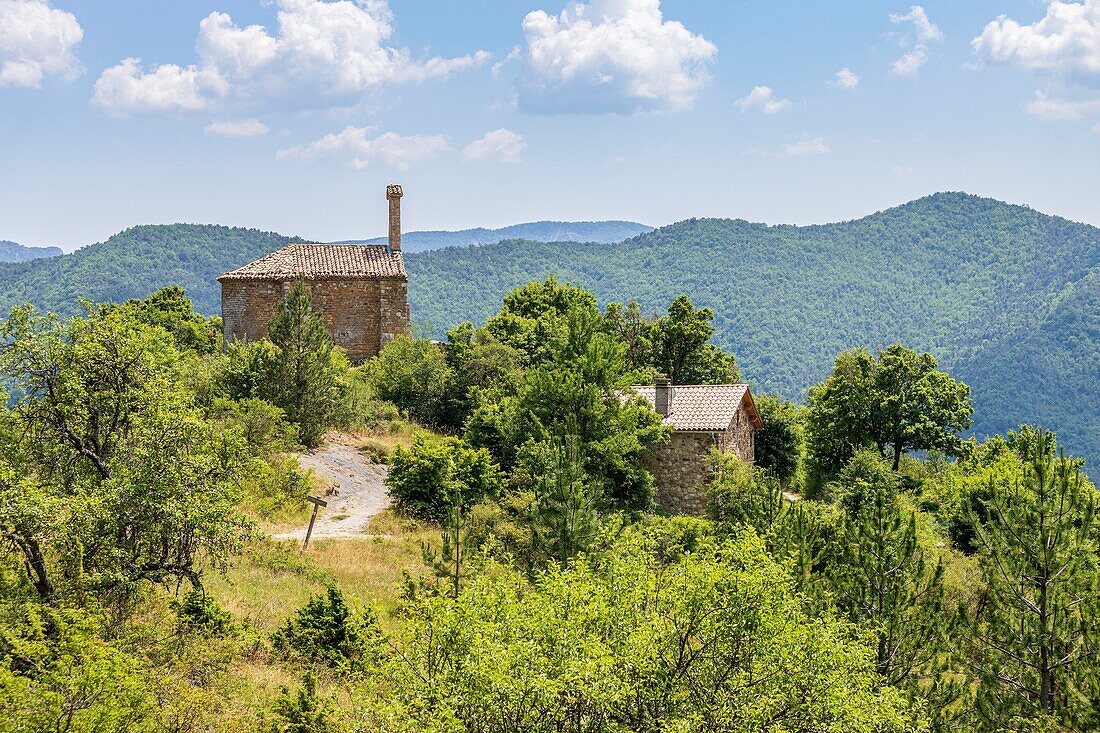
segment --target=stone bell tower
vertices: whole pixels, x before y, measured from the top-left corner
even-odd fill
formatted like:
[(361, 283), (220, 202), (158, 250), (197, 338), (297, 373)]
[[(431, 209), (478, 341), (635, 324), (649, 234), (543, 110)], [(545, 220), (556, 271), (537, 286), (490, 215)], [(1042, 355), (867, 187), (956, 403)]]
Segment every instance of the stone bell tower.
[(400, 205), (403, 194), (402, 186), (395, 184), (391, 184), (387, 186), (386, 195), (389, 202), (389, 225), (388, 240), (390, 252), (399, 253), (401, 250), (401, 216)]

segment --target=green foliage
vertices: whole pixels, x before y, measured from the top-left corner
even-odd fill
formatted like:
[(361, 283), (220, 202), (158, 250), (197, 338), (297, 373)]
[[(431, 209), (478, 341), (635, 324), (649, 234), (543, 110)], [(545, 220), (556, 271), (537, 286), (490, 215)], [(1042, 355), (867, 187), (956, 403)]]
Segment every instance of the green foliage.
[(810, 619), (803, 613), (783, 571), (768, 558), (760, 541), (749, 532), (729, 544), (703, 543), (699, 550), (657, 562), (658, 541), (642, 530), (627, 533), (598, 565), (581, 559), (564, 569), (553, 566), (531, 585), (505, 572), (483, 573), (456, 599), (427, 599), (415, 615), (413, 631), (389, 669), (392, 686), (385, 730), (519, 730), (537, 732), (584, 729), (596, 731), (655, 730), (680, 731), (727, 730), (920, 731), (925, 727), (899, 694), (878, 684), (868, 649), (852, 640), (850, 628), (833, 618)]
[(234, 627), (231, 615), (220, 606), (213, 597), (198, 589), (193, 589), (184, 595), (176, 606), (178, 629), (183, 632), (199, 632), (212, 635), (224, 635), (230, 632)]
[(600, 530), (599, 506), (601, 501), (600, 486), (584, 472), (584, 462), (577, 439), (568, 436), (562, 443), (549, 446), (547, 460), (536, 484), (535, 499), (531, 515), (534, 550), (545, 558), (564, 566), (578, 554), (585, 552), (593, 545)]
[(103, 311), (66, 322), (22, 308), (0, 327), (0, 371), (20, 394), (10, 411), (1, 411), (0, 490), (0, 523), (7, 545), (21, 559), (39, 596), (47, 600), (62, 591), (125, 597), (142, 582), (169, 583), (186, 578), (198, 586), (203, 562), (221, 564), (238, 545), (246, 524), (236, 508), (239, 478), (248, 461), (246, 444), (237, 430), (220, 430), (195, 407), (193, 396), (182, 386), (176, 367), (180, 355), (163, 330), (137, 322), (124, 310)]
[(306, 284), (299, 279), (289, 291), (269, 325), (269, 338), (277, 350), (265, 366), (261, 395), (285, 411), (289, 420), (298, 426), (300, 438), (305, 445), (312, 447), (319, 444), (324, 433), (338, 422), (349, 365), (342, 353), (335, 348), (331, 337), (325, 329), (321, 313), (312, 309), (312, 297)]
[(309, 671), (303, 676), (302, 687), (293, 693), (284, 686), (274, 705), (274, 711), (280, 720), (273, 723), (270, 729), (271, 733), (333, 733), (337, 728), (331, 721), (328, 706), (317, 693), (315, 677)]
[(715, 330), (711, 322), (714, 318), (714, 311), (709, 308), (695, 308), (691, 300), (685, 295), (681, 294), (674, 299), (668, 310), (667, 316), (656, 320), (653, 334), (654, 366), (675, 384), (726, 384), (740, 381), (739, 372), (732, 356), (725, 355), (716, 347), (708, 342)]
[(348, 606), (342, 593), (337, 587), (330, 585), (324, 594), (312, 597), (303, 608), (271, 635), (273, 649), (285, 659), (294, 659), (307, 664), (315, 664), (347, 672), (362, 672), (372, 667), (379, 659), (381, 635), (374, 612), (369, 608), (364, 612), (358, 612)]
[(537, 365), (553, 359), (552, 345), (563, 338), (571, 319), (581, 318), (594, 322), (599, 314), (596, 299), (588, 290), (569, 284), (561, 284), (552, 276), (542, 282), (534, 281), (512, 290), (505, 296), (500, 311), (486, 321), (485, 329), (497, 342), (507, 345), (522, 354), (525, 365)]
[(135, 660), (98, 637), (99, 625), (89, 613), (71, 609), (61, 609), (27, 603), (4, 606), (0, 620), (0, 731), (7, 733), (66, 731), (73, 733), (120, 733), (155, 730), (155, 704), (152, 694), (153, 675)]
[(160, 289), (145, 299), (132, 299), (125, 302), (121, 307), (129, 311), (136, 320), (149, 325), (161, 327), (171, 335), (176, 345), (181, 351), (190, 350), (202, 354), (213, 354), (219, 350), (222, 343), (220, 318), (205, 318), (195, 312), (191, 301), (180, 286), (174, 285)]
[(464, 441), (456, 438), (435, 439), (419, 435), (414, 439), (410, 449), (397, 448), (391, 457), (391, 466), (385, 482), (398, 509), (415, 517), (438, 520), (444, 518), (454, 505), (467, 508), (485, 498), (493, 498), (499, 495), (502, 481), (501, 472), (486, 449), (469, 447)]
[(399, 336), (388, 343), (376, 358), (365, 364), (366, 377), (379, 397), (391, 402), (415, 420), (426, 425), (442, 425), (445, 420), (445, 403), (449, 390), (449, 368), (443, 352), (439, 345), (428, 340)]
[(1097, 706), (1100, 665), (1095, 637), (1096, 619), (1100, 618), (1096, 542), (1091, 530), (1099, 495), (1081, 474), (1081, 462), (1061, 456), (1056, 459), (1053, 435), (1040, 431), (1025, 431), (1024, 462), (1011, 484), (989, 481), (988, 521), (978, 525), (987, 593), (983, 602), (969, 618), (971, 662), (979, 672), (978, 711), (990, 725), (1009, 725), (1013, 719), (1042, 720), (1047, 716), (1061, 724), (1083, 730), (1100, 725), (1100, 710)]
[(809, 460), (817, 482), (832, 476), (861, 448), (875, 448), (881, 455), (892, 455), (894, 471), (898, 470), (901, 456), (912, 450), (938, 450), (957, 456), (965, 447), (958, 433), (970, 427), (972, 409), (968, 387), (938, 369), (934, 357), (895, 344), (873, 356), (864, 349), (849, 350), (837, 356), (832, 375), (811, 390), (805, 417)]
[(522, 489), (533, 488), (528, 482), (538, 473), (538, 447), (574, 436), (584, 451), (586, 473), (608, 489), (609, 498), (620, 507), (638, 509), (648, 507), (652, 493), (652, 477), (638, 464), (645, 446), (667, 437), (658, 415), (640, 400), (623, 401), (618, 395), (630, 383), (625, 364), (625, 346), (604, 330), (601, 317), (586, 306), (566, 318), (553, 342), (543, 347), (543, 362), (527, 370), (516, 392), (482, 402), (467, 423), (467, 438), (491, 450), (506, 470), (515, 470), (513, 484)]
[(877, 672), (890, 684), (917, 684), (937, 671), (937, 663), (947, 650), (947, 615), (944, 608), (943, 565), (927, 561), (928, 551), (918, 543), (915, 514), (901, 509), (898, 500), (898, 479), (875, 453), (858, 454), (838, 479), (840, 500), (845, 512), (841, 542), (842, 553), (829, 565), (830, 586), (839, 608), (852, 620), (870, 629), (875, 641)]
[(803, 432), (800, 411), (795, 404), (776, 396), (763, 394), (753, 397), (764, 428), (755, 433), (754, 455), (756, 465), (770, 472), (783, 482), (789, 482), (797, 471), (802, 452), (803, 440)]

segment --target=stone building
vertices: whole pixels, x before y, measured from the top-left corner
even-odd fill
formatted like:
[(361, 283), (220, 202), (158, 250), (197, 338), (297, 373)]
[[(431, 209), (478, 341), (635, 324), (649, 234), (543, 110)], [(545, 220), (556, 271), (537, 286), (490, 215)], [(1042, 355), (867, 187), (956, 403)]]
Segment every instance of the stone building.
[(391, 185), (386, 188), (389, 205), (389, 241), (387, 245), (291, 244), (218, 278), (221, 285), (223, 327), (226, 339), (260, 340), (267, 335), (269, 324), (288, 291), (301, 278), (310, 288), (314, 308), (321, 311), (326, 328), (336, 344), (344, 348), (353, 364), (376, 356), (389, 339), (410, 333), (410, 315), (407, 290), (407, 275), (401, 254), (400, 186)]
[(748, 386), (744, 384), (720, 385), (671, 385), (665, 380), (654, 386), (634, 386), (630, 389), (648, 401), (657, 413), (664, 416), (663, 423), (672, 428), (671, 442), (650, 447), (643, 457), (643, 465), (654, 477), (657, 488), (657, 502), (661, 509), (671, 513), (702, 514), (706, 508), (705, 486), (711, 478), (711, 451), (715, 449), (736, 456), (749, 463), (754, 462), (755, 434), (763, 425)]

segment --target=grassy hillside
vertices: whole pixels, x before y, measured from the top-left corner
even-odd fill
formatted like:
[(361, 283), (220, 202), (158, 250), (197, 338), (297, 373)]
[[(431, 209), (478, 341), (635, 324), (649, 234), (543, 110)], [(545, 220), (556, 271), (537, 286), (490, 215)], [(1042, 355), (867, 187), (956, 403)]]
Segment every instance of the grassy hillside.
[[(587, 242), (616, 243), (645, 232), (653, 231), (653, 227), (633, 222), (622, 221), (570, 222), (542, 221), (514, 225), (497, 229), (478, 228), (458, 231), (417, 231), (404, 233), (402, 239), (403, 249), (408, 252), (428, 251), (449, 247), (499, 243), (504, 240), (521, 239), (542, 242)], [(342, 243), (374, 244), (387, 242), (386, 236), (363, 240), (351, 240)]]
[(934, 352), (944, 365), (973, 386), (977, 405), (975, 429), (980, 433), (1000, 432), (1024, 421), (1042, 420), (1058, 431), (1072, 449), (1100, 455), (1100, 406), (1096, 398), (1100, 369), (1095, 356), (1100, 345), (1100, 229), (988, 199), (950, 192), (929, 197), (855, 221), (809, 227), (773, 226), (721, 219), (687, 220), (615, 245), (509, 243), (408, 256), (414, 319), (439, 330), (463, 318), (481, 321), (498, 307), (502, 291), (550, 273), (593, 289), (602, 301), (635, 298), (654, 311), (682, 292), (716, 311), (719, 343), (737, 353), (744, 374), (760, 388), (797, 398), (826, 374), (837, 351), (856, 345), (876, 347), (897, 341)]
[(207, 225), (176, 224), (168, 226), (139, 226), (128, 229), (106, 240), (61, 257), (16, 264), (0, 264), (0, 313), (5, 313), (13, 305), (28, 301), (41, 308), (69, 314), (79, 310), (79, 298), (120, 301), (133, 297), (144, 297), (158, 288), (173, 284), (182, 285), (194, 300), (196, 309), (210, 315), (220, 310), (220, 291), (215, 278), (222, 273), (247, 263), (290, 242), (303, 240), (257, 230)]
[(27, 247), (8, 240), (0, 240), (0, 263), (7, 262), (20, 262), (44, 258), (60, 256), (64, 253), (59, 247)]

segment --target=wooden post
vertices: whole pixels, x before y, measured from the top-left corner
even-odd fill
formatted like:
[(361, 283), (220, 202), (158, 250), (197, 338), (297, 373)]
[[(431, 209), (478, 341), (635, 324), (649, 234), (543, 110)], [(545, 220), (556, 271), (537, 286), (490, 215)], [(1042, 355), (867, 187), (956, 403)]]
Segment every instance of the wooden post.
[(303, 554), (307, 550), (319, 508), (327, 506), (327, 501), (318, 497), (309, 496), (306, 500), (314, 505), (302, 549)]

